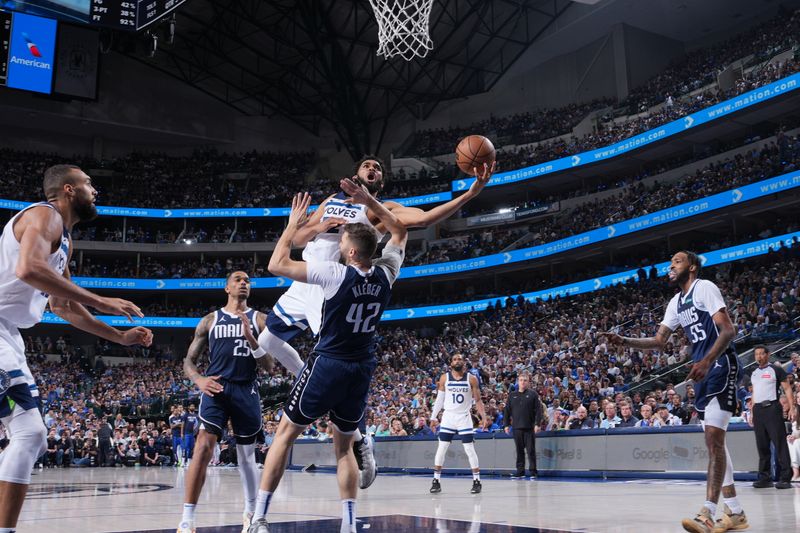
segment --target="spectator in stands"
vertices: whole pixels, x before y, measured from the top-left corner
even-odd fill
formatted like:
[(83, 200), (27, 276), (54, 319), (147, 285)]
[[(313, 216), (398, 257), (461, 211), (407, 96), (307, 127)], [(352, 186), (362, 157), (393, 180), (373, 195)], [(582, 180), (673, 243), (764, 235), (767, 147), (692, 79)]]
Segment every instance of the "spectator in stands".
[(635, 427), (640, 420), (632, 414), (632, 406), (627, 400), (623, 400), (619, 403), (620, 407), (620, 420), (616, 427)]

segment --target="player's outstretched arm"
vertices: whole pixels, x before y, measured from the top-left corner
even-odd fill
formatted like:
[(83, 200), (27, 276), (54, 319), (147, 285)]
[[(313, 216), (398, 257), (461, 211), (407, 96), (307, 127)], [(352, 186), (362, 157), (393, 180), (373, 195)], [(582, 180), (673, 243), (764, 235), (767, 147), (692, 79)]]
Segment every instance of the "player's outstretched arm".
[(212, 313), (205, 316), (201, 321), (196, 328), (195, 333), (184, 360), (183, 367), (185, 375), (205, 394), (212, 396), (223, 391), (223, 386), (217, 381), (222, 376), (202, 376), (197, 368), (197, 364), (208, 343), (208, 337), (214, 314)]
[(15, 272), (20, 280), (52, 296), (80, 303), (110, 314), (127, 316), (130, 320), (132, 315), (143, 316), (138, 307), (128, 301), (114, 298), (105, 298), (84, 289), (71, 282), (68, 276), (62, 276), (49, 265), (48, 258), (54, 244), (60, 244), (63, 230), (63, 222), (60, 214), (47, 207), (34, 207), (20, 216), (14, 229), (15, 234), (20, 244), (20, 253)]
[[(152, 330), (139, 326), (126, 330), (117, 329), (99, 320), (86, 309), (82, 304), (66, 298), (51, 296), (49, 300), (49, 305), (52, 312), (75, 327), (94, 335), (125, 346), (138, 345), (151, 346), (153, 338)], [(131, 320), (130, 314), (134, 313), (141, 317), (141, 311), (133, 304), (124, 300), (118, 300), (124, 303), (125, 312), (123, 313), (122, 304), (116, 310), (116, 314), (125, 314)], [(69, 267), (65, 267), (63, 277), (71, 285)]]
[(356, 202), (367, 206), (371, 213), (378, 217), (379, 221), (391, 235), (389, 244), (404, 249), (407, 241), (407, 233), (406, 225), (402, 223), (398, 217), (382, 204), (364, 187), (357, 184), (349, 178), (341, 180), (340, 185), (343, 191), (351, 197)]
[(407, 207), (395, 202), (384, 202), (385, 206), (398, 217), (405, 227), (426, 227), (442, 221), (450, 217), (460, 209), (468, 202), (479, 194), (490, 180), (495, 168), (494, 161), (491, 166), (485, 164), (480, 172), (475, 168), (476, 180), (467, 192), (460, 196), (427, 211), (417, 208)]
[(309, 193), (299, 193), (292, 199), (292, 207), (287, 226), (281, 236), (270, 259), (268, 266), (269, 272), (276, 276), (284, 276), (296, 281), (307, 282), (307, 268), (305, 262), (292, 260), (290, 256), (291, 244), (297, 233), (299, 228), (307, 222), (308, 218), (307, 212), (311, 199)]
[(601, 336), (606, 336), (610, 345), (618, 345), (639, 349), (650, 349), (663, 350), (672, 332), (670, 328), (662, 324), (659, 328), (655, 336), (643, 338), (629, 337), (623, 337), (615, 333), (607, 332), (601, 334)]

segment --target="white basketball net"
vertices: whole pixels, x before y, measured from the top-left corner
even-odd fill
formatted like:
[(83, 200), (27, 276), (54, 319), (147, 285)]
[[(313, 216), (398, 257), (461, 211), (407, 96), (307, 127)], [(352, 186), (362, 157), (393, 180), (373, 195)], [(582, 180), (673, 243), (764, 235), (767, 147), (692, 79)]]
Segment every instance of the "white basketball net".
[(388, 59), (395, 56), (399, 56), (408, 61), (416, 57), (424, 58), (434, 46), (429, 34), (429, 22), (433, 0), (369, 0), (375, 14), (378, 24), (378, 36), (379, 42), (377, 55), (381, 55)]

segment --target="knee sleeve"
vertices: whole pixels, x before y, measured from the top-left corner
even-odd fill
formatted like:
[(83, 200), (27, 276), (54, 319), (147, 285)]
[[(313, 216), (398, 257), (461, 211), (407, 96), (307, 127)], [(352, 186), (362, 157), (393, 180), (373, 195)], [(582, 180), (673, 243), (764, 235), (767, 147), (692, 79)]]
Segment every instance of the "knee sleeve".
[(9, 435), (9, 445), (0, 456), (0, 481), (21, 484), (30, 484), (31, 471), (38, 457), (45, 453), (47, 446), (47, 431), (38, 409), (23, 410), (16, 406), (17, 412), (4, 419)]
[(447, 451), (450, 445), (450, 442), (444, 441), (439, 441), (434, 464), (436, 466), (443, 466), (446, 454)]
[(244, 445), (236, 444), (238, 468), (244, 492), (245, 501), (249, 500), (254, 501), (257, 496), (260, 477), (256, 464), (255, 455), (255, 444), (250, 444)]
[(477, 454), (475, 450), (474, 443), (470, 442), (470, 443), (463, 443), (464, 450), (468, 458), (471, 469), (479, 469), (479, 463)]
[(258, 342), (261, 348), (271, 355), (293, 375), (298, 375), (303, 367), (303, 363), (297, 351), (290, 345), (275, 335), (265, 328), (259, 335)]
[(726, 467), (723, 481), (722, 486), (724, 487), (729, 486), (734, 484), (733, 467), (731, 457), (726, 443), (725, 447), (726, 461)]

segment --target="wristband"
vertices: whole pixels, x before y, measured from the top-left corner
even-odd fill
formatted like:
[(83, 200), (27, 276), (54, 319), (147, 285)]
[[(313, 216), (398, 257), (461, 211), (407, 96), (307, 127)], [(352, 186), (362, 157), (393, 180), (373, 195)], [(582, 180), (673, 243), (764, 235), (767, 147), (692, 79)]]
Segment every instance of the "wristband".
[(262, 357), (267, 354), (267, 352), (263, 347), (259, 346), (255, 351), (251, 349), (253, 357), (257, 359)]

